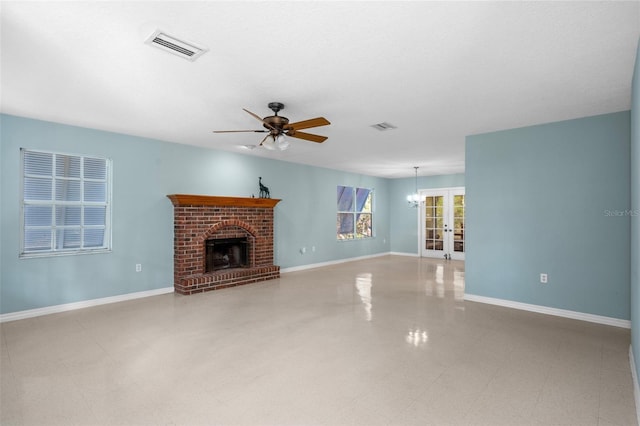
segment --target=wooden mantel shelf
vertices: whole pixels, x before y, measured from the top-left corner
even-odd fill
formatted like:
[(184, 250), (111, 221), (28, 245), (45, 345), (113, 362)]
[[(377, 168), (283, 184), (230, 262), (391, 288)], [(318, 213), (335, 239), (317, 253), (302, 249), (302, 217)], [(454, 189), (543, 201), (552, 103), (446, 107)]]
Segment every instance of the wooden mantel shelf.
[(205, 195), (172, 194), (166, 196), (170, 199), (174, 206), (185, 206), (189, 205), (196, 206), (232, 206), (243, 207), (266, 208), (273, 208), (281, 199), (261, 198), (235, 197), (209, 196)]

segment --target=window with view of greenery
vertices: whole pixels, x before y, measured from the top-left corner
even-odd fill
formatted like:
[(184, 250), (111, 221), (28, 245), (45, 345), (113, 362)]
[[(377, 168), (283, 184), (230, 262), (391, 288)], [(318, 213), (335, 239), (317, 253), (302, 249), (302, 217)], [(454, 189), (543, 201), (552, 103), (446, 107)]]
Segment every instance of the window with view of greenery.
[(373, 213), (372, 209), (373, 201), (373, 190), (365, 188), (356, 188), (348, 186), (337, 186), (337, 240), (347, 240), (369, 238), (373, 237)]
[(26, 257), (38, 255), (69, 254), (111, 250), (110, 228), (111, 215), (110, 194), (110, 160), (102, 158), (44, 152), (22, 149), (22, 218), (21, 256)]

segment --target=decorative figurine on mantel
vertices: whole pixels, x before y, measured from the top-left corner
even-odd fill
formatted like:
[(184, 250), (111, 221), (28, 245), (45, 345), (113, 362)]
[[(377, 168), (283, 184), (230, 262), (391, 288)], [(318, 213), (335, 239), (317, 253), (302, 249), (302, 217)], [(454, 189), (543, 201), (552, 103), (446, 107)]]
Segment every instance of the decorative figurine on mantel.
[(259, 177), (259, 190), (260, 190), (259, 194), (259, 198), (270, 198), (270, 195), (269, 188), (262, 184), (261, 179), (263, 178)]

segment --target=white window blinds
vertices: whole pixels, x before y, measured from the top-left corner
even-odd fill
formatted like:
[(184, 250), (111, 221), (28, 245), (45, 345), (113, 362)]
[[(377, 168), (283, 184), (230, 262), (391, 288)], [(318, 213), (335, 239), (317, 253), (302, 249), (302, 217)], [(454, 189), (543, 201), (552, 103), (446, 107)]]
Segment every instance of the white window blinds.
[(21, 254), (25, 256), (37, 254), (72, 253), (110, 249), (110, 160), (103, 158), (44, 152), (22, 149), (23, 186), (22, 191), (22, 245)]

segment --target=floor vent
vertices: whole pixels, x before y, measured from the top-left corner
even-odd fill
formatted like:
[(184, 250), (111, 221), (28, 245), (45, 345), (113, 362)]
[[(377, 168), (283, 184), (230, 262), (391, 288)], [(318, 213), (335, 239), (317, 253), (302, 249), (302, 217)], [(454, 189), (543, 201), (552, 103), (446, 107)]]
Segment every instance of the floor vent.
[(395, 129), (398, 127), (387, 122), (383, 122), (381, 123), (380, 123), (372, 125), (370, 126), (380, 131), (383, 131)]
[(157, 30), (144, 42), (165, 51), (181, 57), (190, 61), (194, 61), (199, 57), (205, 53), (208, 49), (190, 42), (186, 42), (168, 34), (161, 30)]

